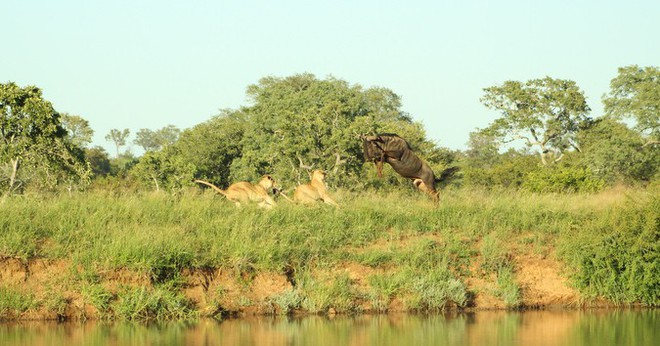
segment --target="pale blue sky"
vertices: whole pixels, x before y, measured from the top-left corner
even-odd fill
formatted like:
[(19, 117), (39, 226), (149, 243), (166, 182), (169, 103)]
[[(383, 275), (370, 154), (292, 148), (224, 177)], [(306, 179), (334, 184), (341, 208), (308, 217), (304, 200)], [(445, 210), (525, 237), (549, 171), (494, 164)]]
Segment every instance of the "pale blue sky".
[(0, 46), (0, 81), (39, 86), (58, 111), (78, 115), (88, 120), (95, 131), (94, 144), (113, 149), (104, 138), (111, 128), (128, 128), (134, 133), (141, 128), (158, 129), (170, 124), (185, 129), (205, 121), (223, 108), (235, 109), (247, 104), (245, 88), (267, 75), (282, 77), (308, 72), (322, 79), (330, 75), (356, 85), (387, 87), (402, 97), (403, 110), (424, 124), (429, 138), (445, 148), (464, 149), (470, 132), (486, 126), (499, 115), (485, 108), (479, 101), (484, 89), (510, 79), (523, 81), (547, 76), (574, 80), (586, 94), (594, 117), (602, 113), (601, 96), (609, 90), (609, 81), (617, 75), (617, 68), (633, 64), (644, 66), (660, 66), (660, 1), (642, 0), (614, 1), (476, 1), (357, 1), (254, 1), (166, 1), (1, 0), (0, 9), (2, 40)]

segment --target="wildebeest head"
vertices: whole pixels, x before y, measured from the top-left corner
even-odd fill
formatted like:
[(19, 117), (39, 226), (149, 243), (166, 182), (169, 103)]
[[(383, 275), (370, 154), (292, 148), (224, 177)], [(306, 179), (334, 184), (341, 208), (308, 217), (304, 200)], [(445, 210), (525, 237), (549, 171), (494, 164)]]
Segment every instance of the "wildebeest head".
[[(392, 133), (383, 133), (376, 135), (362, 135), (364, 157), (366, 161), (382, 161), (387, 151), (394, 150), (402, 151), (403, 150), (410, 150), (408, 143), (402, 138), (396, 134)], [(391, 147), (393, 143), (396, 147)]]
[(372, 136), (362, 135), (361, 138), (363, 142), (363, 152), (365, 161), (371, 161), (380, 160), (382, 153), (382, 149), (375, 144), (379, 141), (382, 142), (379, 138), (379, 136)]

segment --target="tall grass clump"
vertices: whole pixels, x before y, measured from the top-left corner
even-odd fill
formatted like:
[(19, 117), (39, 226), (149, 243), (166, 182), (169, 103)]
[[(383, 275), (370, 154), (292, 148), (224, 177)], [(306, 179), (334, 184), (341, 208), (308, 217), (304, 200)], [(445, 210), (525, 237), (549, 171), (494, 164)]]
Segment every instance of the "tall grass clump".
[(171, 320), (193, 320), (199, 317), (198, 312), (193, 308), (193, 304), (181, 294), (165, 287), (158, 287), (151, 289), (145, 287), (129, 288), (127, 287), (120, 291), (116, 300), (112, 305), (115, 318), (120, 320), (139, 321), (150, 321), (154, 320), (158, 321)]
[(85, 302), (91, 304), (95, 308), (96, 308), (101, 318), (111, 318), (112, 314), (111, 305), (114, 298), (114, 295), (100, 284), (83, 284), (80, 289), (80, 293), (82, 297)]
[(0, 256), (20, 258), (25, 260), (39, 255), (40, 250), (40, 246), (51, 234), (47, 226), (46, 220), (42, 218), (41, 207), (48, 207), (43, 201), (26, 198), (15, 197), (8, 200), (0, 205), (0, 231)]
[(420, 273), (407, 268), (405, 271), (410, 279), (402, 288), (403, 292), (403, 299), (408, 308), (414, 311), (435, 312), (444, 310), (448, 305), (453, 303), (457, 306), (462, 307), (466, 305), (468, 297), (466, 287), (461, 281), (457, 279), (445, 268), (430, 268)]
[(384, 312), (388, 310), (390, 304), (393, 298), (402, 292), (402, 288), (405, 286), (407, 278), (401, 271), (396, 273), (388, 274), (375, 274), (368, 277), (368, 281), (370, 289), (366, 294), (370, 302), (373, 309), (380, 312)]
[(480, 251), (482, 261), (480, 267), (487, 273), (495, 274), (497, 286), (493, 293), (504, 302), (506, 307), (511, 309), (518, 308), (522, 302), (522, 294), (520, 286), (515, 282), (515, 271), (513, 259), (509, 246), (500, 237), (496, 232), (484, 236), (482, 240)]
[(507, 244), (499, 238), (497, 233), (495, 232), (483, 237), (480, 248), (481, 260), (481, 269), (489, 273), (497, 273), (500, 269), (512, 267), (512, 257), (509, 251)]
[(520, 307), (522, 303), (522, 292), (520, 286), (515, 281), (515, 276), (513, 268), (510, 266), (502, 266), (497, 271), (497, 277), (496, 281), (497, 287), (494, 292), (496, 296), (502, 300), (507, 308), (512, 309)]
[(362, 294), (357, 288), (355, 283), (348, 275), (344, 274), (333, 277), (321, 277), (308, 273), (304, 273), (300, 279), (300, 293), (302, 298), (300, 304), (301, 308), (311, 313), (319, 313), (328, 312), (331, 308), (337, 312), (348, 313), (361, 311), (361, 302), (363, 298)]
[(406, 279), (396, 279), (401, 283), (400, 291), (406, 304), (411, 310), (422, 311), (441, 311), (450, 303), (463, 307), (467, 302), (467, 291), (465, 285), (450, 271), (450, 265), (453, 261), (451, 247), (434, 240), (422, 239), (406, 247), (406, 249), (399, 252), (397, 260), (398, 275), (402, 276)]
[(13, 319), (18, 317), (23, 313), (27, 311), (38, 307), (38, 302), (31, 293), (26, 293), (16, 287), (0, 285), (0, 320), (7, 319)]
[(648, 196), (631, 199), (624, 205), (612, 207), (596, 219), (571, 232), (563, 232), (559, 241), (559, 255), (572, 269), (572, 278), (574, 285), (589, 297), (602, 297), (621, 304), (641, 303), (657, 307), (660, 302), (660, 198), (656, 192)]
[(278, 312), (282, 315), (286, 315), (291, 313), (300, 308), (303, 300), (303, 296), (300, 290), (296, 288), (292, 288), (285, 291), (271, 298), (271, 302), (279, 308)]

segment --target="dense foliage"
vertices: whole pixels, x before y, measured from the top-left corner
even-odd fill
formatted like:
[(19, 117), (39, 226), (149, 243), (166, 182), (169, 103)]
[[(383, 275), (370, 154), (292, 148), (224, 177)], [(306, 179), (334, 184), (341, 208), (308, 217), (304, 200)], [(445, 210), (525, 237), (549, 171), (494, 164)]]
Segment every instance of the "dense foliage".
[(630, 200), (628, 208), (617, 208), (600, 218), (591, 219), (584, 227), (578, 228), (560, 239), (560, 253), (575, 270), (573, 277), (575, 285), (590, 297), (604, 297), (613, 301), (623, 303), (641, 302), (653, 306), (660, 304), (660, 198), (656, 195), (644, 200)]
[[(223, 110), (220, 114), (205, 122), (183, 131), (176, 143), (157, 152), (146, 154), (135, 167), (133, 175), (142, 182), (153, 181), (148, 186), (155, 188), (180, 189), (193, 178), (208, 180), (220, 186), (227, 186), (232, 182), (241, 180), (256, 181), (262, 174), (272, 174), (283, 187), (291, 187), (308, 181), (310, 172), (316, 168), (328, 171), (328, 183), (335, 187), (364, 187), (374, 182), (373, 174), (367, 174), (363, 165), (362, 147), (359, 135), (380, 132), (396, 132), (405, 137), (419, 154), (439, 171), (455, 159), (449, 150), (438, 148), (428, 140), (421, 124), (414, 122), (401, 109), (400, 98), (390, 90), (382, 88), (365, 89), (334, 78), (320, 80), (308, 73), (284, 78), (267, 77), (248, 87), (248, 95), (252, 104), (237, 110)], [(390, 172), (386, 178), (390, 182), (404, 181)], [(172, 171), (178, 167), (167, 162), (178, 162), (181, 172)]]
[(503, 116), (494, 121), (486, 130), (508, 142), (519, 140), (524, 140), (525, 144), (531, 147), (536, 147), (544, 166), (551, 161), (559, 161), (567, 150), (577, 147), (575, 136), (583, 125), (588, 120), (587, 115), (590, 109), (586, 102), (586, 98), (575, 82), (568, 80), (561, 80), (548, 77), (541, 79), (534, 79), (524, 83), (517, 81), (507, 81), (501, 86), (495, 86), (484, 89), (485, 93), (481, 100), (486, 107), (499, 111)]
[(0, 188), (8, 195), (31, 186), (46, 190), (62, 184), (70, 188), (88, 178), (89, 172), (84, 160), (81, 148), (67, 136), (67, 131), (63, 126), (60, 114), (55, 111), (50, 102), (43, 99), (41, 90), (33, 86), (22, 88), (13, 83), (0, 84)]
[[(440, 147), (428, 139), (422, 125), (402, 110), (400, 97), (389, 89), (378, 87), (367, 88), (332, 77), (320, 79), (309, 73), (283, 77), (265, 77), (247, 88), (249, 104), (236, 110), (226, 109), (204, 122), (182, 131), (172, 125), (156, 130), (140, 129), (132, 142), (144, 149), (140, 157), (122, 149), (129, 141), (130, 129), (112, 129), (105, 138), (116, 146), (113, 158), (100, 147), (81, 149), (90, 142), (92, 131), (82, 117), (64, 114), (60, 117), (34, 86), (22, 89), (11, 83), (4, 86), (2, 162), (2, 184), (5, 192), (27, 187), (42, 190), (59, 185), (71, 189), (72, 183), (93, 173), (94, 189), (161, 190), (177, 193), (197, 179), (204, 179), (222, 187), (240, 180), (256, 181), (263, 174), (272, 174), (286, 191), (308, 180), (312, 169), (325, 169), (328, 173), (327, 183), (331, 188), (370, 189), (391, 189), (412, 188), (409, 182), (386, 168), (384, 179), (377, 179), (373, 165), (364, 163), (359, 135), (393, 131), (407, 139), (416, 153), (429, 163), (436, 172), (457, 164), (462, 170), (449, 182), (454, 185), (525, 189), (536, 192), (592, 192), (618, 183), (647, 185), (658, 178), (660, 163), (657, 135), (659, 87), (657, 67), (628, 66), (620, 69), (617, 77), (612, 80), (610, 93), (604, 96), (605, 116), (592, 118), (584, 95), (574, 81), (548, 78), (509, 82), (486, 88), (481, 102), (501, 115), (490, 124), (470, 134), (467, 151), (454, 151)], [(519, 139), (527, 146), (510, 148)], [(18, 100), (29, 106), (23, 113), (19, 106)], [(79, 163), (84, 154), (89, 168)], [(23, 123), (17, 121), (19, 114), (32, 114), (21, 118)], [(19, 132), (38, 127), (38, 132)], [(631, 126), (621, 120), (633, 119)]]
[(619, 75), (611, 81), (610, 85), (611, 91), (603, 99), (606, 115), (615, 118), (631, 118), (635, 120), (635, 128), (642, 133), (648, 136), (649, 144), (659, 144), (660, 138), (660, 69), (654, 66), (644, 67), (639, 67), (635, 65), (619, 68)]

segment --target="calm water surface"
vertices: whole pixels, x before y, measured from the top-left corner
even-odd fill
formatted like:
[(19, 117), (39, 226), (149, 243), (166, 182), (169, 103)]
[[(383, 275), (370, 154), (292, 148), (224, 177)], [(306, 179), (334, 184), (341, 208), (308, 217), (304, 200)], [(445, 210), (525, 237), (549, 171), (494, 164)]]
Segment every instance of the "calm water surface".
[(38, 322), (0, 323), (0, 345), (206, 345), (455, 345), (660, 345), (660, 323), (657, 310), (591, 310), (583, 311), (482, 312), (445, 315), (382, 315), (286, 318), (287, 317), (230, 319), (224, 321), (204, 320), (194, 323), (171, 323), (148, 325), (142, 324), (85, 322), (81, 323), (54, 323)]

